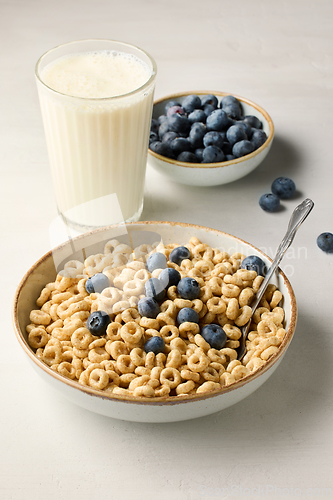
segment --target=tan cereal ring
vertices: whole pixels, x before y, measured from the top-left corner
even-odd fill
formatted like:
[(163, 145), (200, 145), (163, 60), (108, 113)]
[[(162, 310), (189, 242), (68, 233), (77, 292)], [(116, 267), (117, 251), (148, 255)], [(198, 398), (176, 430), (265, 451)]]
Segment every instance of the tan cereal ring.
[(28, 342), (31, 347), (35, 349), (41, 348), (45, 346), (48, 342), (50, 337), (49, 335), (44, 328), (40, 327), (37, 327), (32, 329), (29, 333), (28, 338)]
[(120, 335), (121, 337), (129, 348), (139, 347), (143, 338), (144, 330), (137, 322), (133, 321), (129, 321), (129, 322), (122, 326), (120, 330)]
[(196, 393), (199, 394), (215, 390), (220, 389), (221, 389), (221, 385), (219, 383), (211, 381), (206, 381), (197, 388)]
[(172, 340), (173, 340), (179, 337), (179, 332), (178, 328), (174, 325), (164, 325), (159, 332), (165, 343), (170, 344)]
[(179, 372), (176, 368), (171, 367), (167, 367), (162, 370), (160, 375), (160, 379), (161, 385), (167, 385), (172, 389), (173, 389), (178, 386), (181, 382), (181, 376)]
[(51, 320), (51, 318), (49, 314), (43, 311), (39, 310), (32, 310), (29, 317), (31, 322), (34, 324), (39, 326), (42, 325), (46, 326), (50, 324)]

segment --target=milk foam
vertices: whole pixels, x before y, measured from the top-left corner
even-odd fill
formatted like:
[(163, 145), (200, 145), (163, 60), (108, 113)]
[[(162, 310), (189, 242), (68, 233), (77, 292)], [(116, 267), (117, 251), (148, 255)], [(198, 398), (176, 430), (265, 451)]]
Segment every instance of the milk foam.
[(151, 76), (151, 72), (148, 66), (142, 61), (133, 55), (120, 52), (110, 51), (98, 51), (72, 54), (57, 59), (48, 65), (42, 70), (41, 79), (47, 86), (61, 93), (72, 96), (86, 98), (102, 98), (113, 97), (126, 94), (139, 88), (147, 82)]

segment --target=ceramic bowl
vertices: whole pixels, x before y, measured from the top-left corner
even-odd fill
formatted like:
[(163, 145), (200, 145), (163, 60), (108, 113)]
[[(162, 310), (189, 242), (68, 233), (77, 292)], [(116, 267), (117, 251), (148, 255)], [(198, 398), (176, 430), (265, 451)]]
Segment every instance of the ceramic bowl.
[[(235, 181), (247, 175), (255, 169), (266, 157), (271, 147), (274, 134), (274, 126), (272, 120), (267, 112), (261, 107), (248, 99), (235, 95), (235, 96), (241, 103), (243, 110), (243, 115), (253, 115), (259, 118), (263, 125), (263, 129), (267, 135), (267, 140), (261, 147), (246, 156), (229, 161), (214, 163), (199, 164), (180, 162), (160, 155), (148, 149), (148, 164), (159, 172), (178, 183), (196, 186), (211, 186), (220, 185)], [(157, 119), (161, 115), (165, 113), (164, 109), (167, 102), (171, 100), (175, 100), (181, 103), (187, 95), (194, 94), (201, 96), (209, 94), (213, 94), (217, 97), (219, 101), (226, 95), (230, 95), (230, 93), (211, 91), (207, 92), (199, 91), (193, 91), (185, 93), (173, 94), (155, 101), (153, 108), (153, 118)]]
[(168, 397), (153, 401), (152, 399), (109, 395), (66, 378), (57, 373), (37, 358), (27, 342), (26, 326), (30, 323), (29, 318), (30, 311), (36, 308), (35, 302), (44, 286), (56, 278), (56, 269), (60, 271), (66, 261), (74, 259), (83, 260), (85, 255), (94, 254), (102, 251), (106, 241), (115, 238), (122, 242), (132, 241), (135, 248), (137, 241), (154, 242), (158, 237), (164, 244), (171, 243), (185, 244), (193, 235), (213, 247), (223, 249), (229, 253), (240, 252), (246, 255), (258, 255), (269, 265), (270, 259), (254, 246), (236, 237), (220, 231), (200, 226), (173, 222), (139, 222), (121, 226), (110, 226), (87, 233), (63, 244), (41, 257), (27, 272), (18, 286), (13, 302), (13, 323), (17, 338), (31, 365), (45, 381), (69, 400), (88, 410), (107, 416), (123, 420), (143, 422), (175, 422), (205, 416), (224, 409), (240, 401), (258, 389), (273, 373), (280, 363), (292, 339), (295, 330), (297, 314), (296, 302), (292, 288), (288, 280), (281, 270), (274, 277), (272, 282), (276, 284), (283, 294), (287, 333), (278, 351), (260, 368), (245, 378), (223, 389), (200, 395), (190, 395), (182, 397)]

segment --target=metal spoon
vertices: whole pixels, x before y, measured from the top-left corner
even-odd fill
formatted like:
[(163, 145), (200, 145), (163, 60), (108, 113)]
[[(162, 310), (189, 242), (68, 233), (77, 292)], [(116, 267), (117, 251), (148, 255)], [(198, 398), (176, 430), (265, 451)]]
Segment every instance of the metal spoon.
[(246, 325), (241, 328), (242, 334), (241, 338), (239, 339), (240, 345), (238, 348), (238, 355), (237, 359), (241, 360), (245, 354), (246, 350), (245, 344), (250, 327), (252, 317), (262, 298), (272, 276), (282, 259), (285, 253), (290, 246), (300, 225), (302, 224), (311, 211), (314, 206), (314, 203), (311, 199), (307, 198), (294, 209), (290, 219), (287, 231), (278, 248), (275, 258), (266, 275), (257, 293), (255, 302), (251, 305), (252, 309), (251, 317)]

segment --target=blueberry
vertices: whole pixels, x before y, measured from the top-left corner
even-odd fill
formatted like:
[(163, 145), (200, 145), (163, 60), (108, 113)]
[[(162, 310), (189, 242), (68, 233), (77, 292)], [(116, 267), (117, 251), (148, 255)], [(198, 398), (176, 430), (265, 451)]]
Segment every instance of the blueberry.
[(252, 137), (252, 132), (253, 134), (252, 128), (249, 124), (245, 122), (240, 120), (235, 122), (234, 125), (237, 125), (243, 128), (246, 134), (248, 140), (249, 139)]
[(87, 320), (86, 325), (87, 329), (89, 330), (91, 334), (97, 336), (101, 336), (105, 335), (108, 326), (111, 322), (110, 316), (105, 312), (103, 311), (96, 311), (92, 313), (91, 313)]
[(294, 195), (296, 188), (294, 181), (292, 179), (285, 177), (279, 177), (273, 181), (271, 188), (272, 189), (272, 193), (276, 195), (281, 199), (288, 199), (292, 197)]
[(256, 116), (252, 115), (246, 115), (243, 119), (244, 122), (248, 124), (252, 127), (257, 129), (261, 129), (262, 127), (262, 123)]
[(105, 274), (101, 273), (98, 273), (87, 279), (85, 286), (86, 290), (89, 294), (94, 293), (100, 293), (106, 288), (110, 287), (110, 283), (109, 279)]
[(179, 154), (176, 159), (180, 162), (193, 163), (198, 163), (198, 160), (196, 156), (193, 152), (188, 151), (184, 151)]
[(188, 114), (189, 113), (193, 112), (196, 109), (200, 109), (201, 107), (201, 102), (200, 98), (196, 95), (188, 95), (184, 100), (183, 99), (182, 106)]
[(167, 118), (167, 122), (168, 124), (169, 130), (173, 131), (178, 132), (188, 133), (191, 127), (191, 125), (187, 117), (183, 115), (177, 114), (173, 114)]
[(266, 266), (263, 260), (259, 257), (255, 255), (251, 255), (249, 256), (244, 258), (242, 262), (241, 263), (241, 269), (246, 269), (252, 271), (256, 271), (257, 275), (260, 275), (265, 276)]
[(255, 148), (254, 147), (253, 143), (245, 139), (235, 143), (232, 149), (232, 153), (236, 158), (244, 156), (253, 152)]
[(215, 111), (216, 107), (215, 109), (214, 105), (210, 104), (206, 104), (203, 109), (203, 110), (207, 117), (208, 116), (214, 111)]
[(230, 144), (233, 145), (238, 142), (243, 140), (247, 140), (247, 136), (243, 127), (239, 125), (235, 124), (237, 125), (233, 125), (226, 131), (226, 136)]
[(217, 97), (211, 94), (210, 94), (203, 96), (201, 99), (201, 107), (203, 108), (207, 105), (212, 105), (214, 108), (215, 110), (218, 106), (218, 101)]
[(261, 196), (259, 200), (259, 204), (262, 209), (269, 212), (273, 212), (278, 210), (280, 206), (280, 201), (279, 197), (274, 194), (270, 193)]
[(207, 118), (207, 117), (206, 113), (202, 110), (200, 109), (196, 109), (188, 115), (188, 120), (189, 120), (191, 124), (199, 122), (205, 123)]
[(167, 268), (162, 270), (160, 274), (159, 275), (159, 279), (165, 289), (169, 288), (171, 286), (177, 286), (181, 278), (180, 274), (176, 269), (167, 267), (169, 268)]
[(201, 335), (204, 339), (212, 348), (220, 350), (224, 347), (227, 341), (227, 336), (223, 328), (216, 324), (208, 324), (203, 327), (201, 331)]
[(157, 120), (159, 124), (160, 125), (165, 122), (167, 121), (167, 116), (165, 115), (160, 115)]
[(203, 163), (212, 163), (221, 162), (225, 160), (225, 157), (223, 151), (219, 148), (215, 146), (209, 146), (203, 149)]
[(154, 132), (150, 132), (149, 140), (149, 144), (151, 144), (153, 142), (159, 141), (159, 136), (158, 134)]
[(238, 106), (240, 105), (238, 99), (235, 97), (231, 95), (226, 95), (228, 96), (224, 96), (221, 101), (221, 108), (223, 108), (231, 104), (237, 104)]
[(193, 300), (199, 297), (200, 291), (200, 285), (194, 278), (186, 277), (180, 280), (177, 286), (178, 293), (180, 294), (181, 298), (191, 300)]
[(195, 149), (194, 153), (197, 159), (197, 162), (200, 163), (203, 161), (203, 153), (204, 149), (202, 148), (199, 148)]
[(197, 122), (192, 125), (189, 135), (189, 140), (193, 148), (196, 149), (201, 148), (203, 145), (203, 138), (207, 131), (206, 127), (203, 123)]
[(225, 156), (226, 160), (227, 161), (231, 161), (235, 159), (236, 157), (231, 154), (228, 154)]
[(167, 102), (164, 109), (165, 109), (165, 115), (167, 115), (168, 109), (174, 106), (181, 106), (181, 103), (177, 102), (179, 101), (169, 100), (171, 101)]
[(171, 151), (172, 150), (175, 156), (177, 156), (184, 151), (190, 151), (191, 149), (191, 144), (188, 139), (180, 137), (179, 137), (170, 142)]
[(159, 125), (158, 134), (159, 138), (162, 139), (165, 133), (167, 133), (169, 131), (169, 127), (167, 119), (166, 121), (162, 122), (160, 126)]
[(159, 252), (155, 252), (149, 256), (146, 263), (147, 269), (150, 273), (157, 269), (163, 269), (167, 267), (167, 259), (165, 255)]
[(146, 341), (144, 345), (144, 351), (147, 353), (152, 352), (156, 355), (160, 353), (163, 353), (165, 347), (165, 343), (162, 337), (158, 336), (153, 336)]
[(183, 107), (178, 105), (176, 105), (168, 108), (167, 115), (168, 117), (174, 114), (176, 114), (185, 115), (185, 111)]
[(236, 120), (239, 120), (241, 117), (242, 112), (241, 111), (240, 105), (235, 103), (232, 103), (225, 106), (223, 106), (223, 111), (225, 111), (229, 117), (230, 117)]
[(317, 244), (320, 249), (327, 253), (332, 253), (333, 251), (333, 234), (328, 232), (323, 232), (325, 233), (320, 234), (317, 239)]
[(151, 150), (158, 154), (169, 158), (173, 158), (174, 156), (172, 151), (170, 147), (167, 143), (159, 142), (161, 141), (158, 141), (151, 143), (150, 146), (149, 146)]
[(219, 109), (217, 109), (212, 112), (207, 118), (206, 123), (207, 129), (208, 131), (213, 130), (220, 131), (225, 130), (228, 126), (228, 116), (223, 110)]
[(172, 131), (169, 131), (165, 133), (162, 138), (162, 143), (165, 143), (169, 145), (170, 146), (171, 141), (178, 137), (177, 133)]
[(203, 143), (205, 147), (211, 146), (215, 146), (221, 149), (222, 149), (224, 141), (225, 141), (225, 136), (226, 136), (224, 132), (211, 131), (206, 133), (203, 139)]
[(190, 251), (187, 247), (183, 246), (178, 246), (172, 250), (169, 256), (169, 260), (174, 263), (178, 265), (180, 265), (183, 260), (185, 259), (189, 259), (191, 254), (190, 255)]
[(153, 132), (158, 133), (158, 129), (160, 124), (157, 119), (152, 119), (151, 122), (151, 130), (150, 128), (151, 132)]
[(197, 312), (193, 309), (186, 307), (185, 307), (181, 309), (180, 310), (177, 316), (177, 320), (178, 324), (180, 324), (186, 322), (199, 323), (199, 316)]
[(157, 278), (149, 278), (145, 283), (145, 294), (147, 297), (151, 297), (155, 299), (158, 303), (159, 302), (163, 300), (165, 296), (165, 290), (162, 282)]
[(160, 312), (160, 308), (156, 300), (152, 297), (144, 297), (139, 300), (138, 305), (138, 310), (140, 315), (144, 317), (155, 319)]
[(255, 149), (257, 149), (263, 145), (267, 139), (267, 137), (266, 133), (262, 130), (254, 129), (253, 132), (251, 139), (252, 144), (253, 144)]

